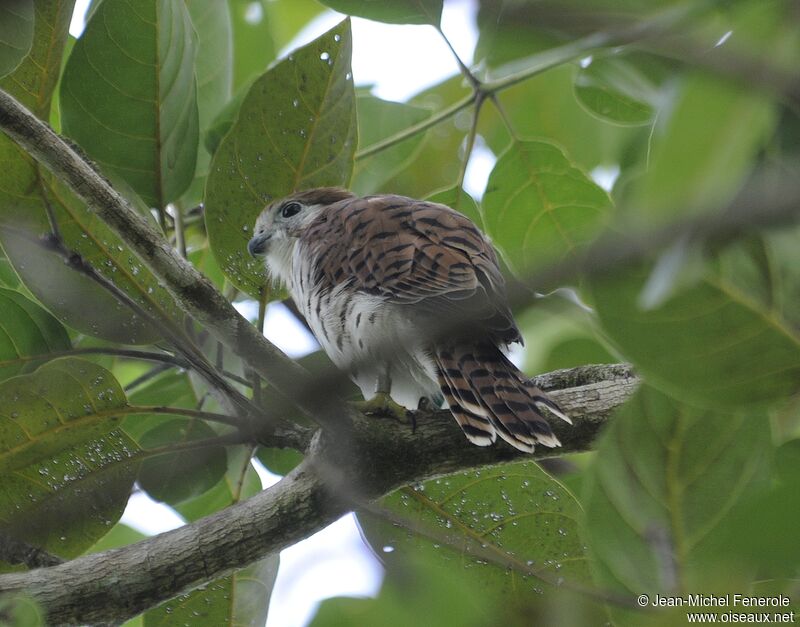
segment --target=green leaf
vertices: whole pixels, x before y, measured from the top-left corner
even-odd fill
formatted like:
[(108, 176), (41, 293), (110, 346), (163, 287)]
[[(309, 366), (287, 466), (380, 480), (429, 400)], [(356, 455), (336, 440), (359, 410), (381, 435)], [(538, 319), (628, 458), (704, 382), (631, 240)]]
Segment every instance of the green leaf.
[[(577, 101), (574, 91), (575, 69), (570, 63), (564, 63), (500, 92), (498, 98), (517, 137), (528, 138), (541, 138), (555, 143), (562, 148), (574, 163), (589, 172), (597, 166), (620, 163), (633, 140), (642, 144), (648, 140), (649, 127), (627, 127), (605, 123), (591, 114)], [(492, 107), (487, 107), (481, 113), (479, 132), (493, 151), (498, 154), (505, 150), (512, 139), (504, 120)], [(549, 65), (551, 60), (546, 57), (537, 63)]]
[(609, 122), (622, 125), (640, 125), (649, 123), (653, 119), (658, 96), (655, 87), (648, 82), (647, 78), (631, 64), (622, 59), (611, 57), (596, 59), (586, 67), (582, 67), (576, 74), (574, 86), (577, 100), (589, 113)]
[[(585, 529), (597, 583), (604, 588), (631, 594), (669, 594), (682, 590), (698, 593), (706, 591), (707, 574), (720, 571), (721, 554), (713, 550), (716, 533), (736, 504), (764, 487), (768, 477), (771, 444), (767, 416), (742, 412), (714, 412), (697, 410), (675, 402), (650, 388), (644, 387), (616, 413), (598, 443), (594, 463), (588, 471), (585, 497), (586, 519)], [(628, 624), (641, 624), (641, 614), (628, 615)]]
[(271, 595), (277, 573), (279, 560), (278, 554), (259, 561), (227, 577), (213, 581), (144, 613), (144, 627), (171, 627), (175, 625), (249, 625), (256, 626), (265, 624)]
[(716, 268), (709, 268), (697, 283), (674, 293), (669, 299), (650, 309), (642, 309), (639, 298), (648, 275), (643, 267), (620, 270), (613, 276), (594, 280), (590, 285), (593, 302), (604, 330), (625, 356), (632, 361), (651, 382), (677, 398), (690, 399), (703, 405), (736, 408), (749, 405), (762, 405), (786, 399), (797, 391), (800, 378), (800, 333), (780, 316), (769, 303), (761, 299), (756, 287), (769, 279), (750, 279), (744, 269), (750, 256), (739, 247), (733, 247), (723, 254)]
[[(459, 176), (460, 162), (453, 156), (458, 155), (466, 134), (464, 123), (468, 124), (468, 113), (464, 112), (465, 120), (458, 116), (442, 122), (422, 134), (423, 140), (413, 159), (384, 185), (384, 189), (394, 192), (402, 190), (405, 195), (417, 198), (423, 198), (438, 190), (452, 186)], [(462, 77), (452, 77), (416, 96), (410, 103), (433, 112), (450, 105), (469, 95), (469, 90), (464, 86)]]
[[(143, 489), (154, 499), (168, 503), (177, 503), (201, 494), (212, 488), (225, 474), (227, 466), (227, 456), (224, 446), (217, 445), (199, 448), (169, 452), (149, 457), (142, 463), (139, 475), (139, 482)], [(145, 433), (139, 440), (140, 445), (146, 450), (213, 438), (218, 435), (210, 426), (199, 420), (189, 420), (178, 419), (167, 421)]]
[(293, 449), (282, 449), (270, 447), (259, 447), (256, 456), (264, 465), (269, 470), (273, 473), (284, 476), (292, 470), (303, 460), (304, 456), (302, 453)]
[[(91, 279), (67, 266), (60, 254), (43, 249), (35, 242), (39, 235), (50, 232), (44, 203), (50, 204), (67, 247), (78, 253), (99, 272), (132, 297), (157, 318), (174, 318), (181, 316), (171, 297), (147, 268), (123, 245), (122, 240), (61, 183), (49, 175), (39, 175), (17, 148), (0, 143), (0, 164), (15, 170), (15, 176), (8, 180), (9, 186), (0, 190), (0, 240), (16, 271), (33, 294), (64, 323), (75, 329), (107, 340), (134, 344), (151, 342), (160, 337), (160, 331), (132, 311), (109, 292)], [(18, 191), (23, 193), (12, 200), (11, 195)]]
[(109, 372), (90, 362), (65, 357), (46, 364), (33, 374), (19, 376), (0, 383), (0, 398), (4, 399), (0, 415), (0, 526), (14, 537), (61, 556), (70, 557), (80, 554), (99, 539), (122, 514), (135, 477), (138, 446), (118, 429), (126, 400), (120, 386)]
[(20, 596), (5, 596), (0, 599), (0, 624), (16, 627), (45, 627), (46, 623), (45, 618), (45, 613), (38, 603), (31, 598)]
[(71, 349), (71, 344), (68, 336), (62, 325), (48, 312), (18, 292), (0, 288), (0, 381), (21, 373), (27, 364), (36, 363), (23, 358)]
[(262, 484), (258, 474), (251, 463), (252, 448), (242, 446), (228, 449), (228, 467), (223, 477), (211, 488), (199, 496), (176, 504), (175, 509), (187, 521), (192, 522), (252, 496), (262, 490)]
[(34, 35), (34, 0), (6, 0), (0, 7), (0, 76), (4, 76), (12, 72), (22, 61), (29, 52), (32, 46)]
[(378, 596), (373, 599), (362, 599), (341, 597), (324, 600), (311, 623), (312, 627), (338, 627), (370, 625), (379, 625), (383, 627), (406, 627), (410, 625), (421, 624), (427, 627), (483, 627), (489, 624), (515, 624), (502, 619), (502, 608), (490, 591), (462, 573), (444, 568), (434, 554), (423, 558), (416, 556), (406, 560), (388, 571)]
[(490, 236), (515, 270), (524, 273), (534, 267), (562, 260), (590, 241), (606, 223), (613, 204), (607, 194), (569, 161), (565, 154), (556, 146), (547, 141), (515, 141), (499, 158), (489, 178), (483, 200), (484, 222)]
[[(37, 13), (34, 26), (34, 37), (30, 51), (13, 73), (0, 80), (0, 87), (12, 95), (41, 119), (47, 119), (50, 109), (52, 92), (57, 82), (69, 26), (73, 11), (74, 0), (36, 0), (34, 3)], [(3, 144), (8, 140), (4, 137), (0, 137)], [(8, 171), (4, 169), (4, 178)]]
[(89, 553), (96, 553), (111, 549), (126, 546), (144, 540), (147, 536), (122, 523), (117, 523), (114, 527), (86, 552)]
[[(227, 3), (216, 0), (193, 0), (185, 2), (198, 38), (196, 63), (197, 97), (200, 137), (207, 131), (218, 114), (231, 97), (233, 80), (233, 38), (231, 16)], [(183, 197), (184, 205), (193, 206), (202, 200), (203, 189), (213, 153), (200, 143), (193, 182)]]
[(90, 362), (74, 358), (61, 358), (48, 363), (32, 374), (19, 376), (0, 383), (0, 394), (4, 401), (2, 409), (3, 429), (0, 435), (0, 473), (11, 472), (58, 453), (68, 448), (106, 434), (119, 425), (122, 414), (114, 412), (127, 406), (124, 393), (112, 375), (104, 369)]
[(20, 284), (19, 278), (4, 253), (0, 245), (0, 286), (16, 289)]
[(649, 158), (646, 173), (633, 185), (626, 203), (641, 221), (668, 220), (697, 211), (719, 208), (732, 199), (745, 181), (757, 154), (762, 149), (776, 122), (774, 105), (760, 92), (705, 75), (693, 74), (680, 87), (670, 108), (671, 112), (659, 117), (652, 143), (646, 147)]
[[(121, 240), (77, 199), (67, 188), (37, 166), (30, 157), (4, 136), (0, 136), (0, 167), (5, 175), (0, 180), (0, 241), (15, 270), (39, 301), (63, 322), (78, 330), (114, 341), (129, 343), (151, 342), (161, 335), (93, 282), (66, 267), (59, 255), (45, 252), (30, 241), (50, 231), (45, 202), (50, 204), (68, 248), (78, 252), (101, 272), (157, 316), (176, 316), (176, 308), (171, 298), (147, 269), (137, 262), (122, 244)], [(52, 92), (57, 80), (73, 6), (72, 2), (42, 2), (37, 14), (35, 38), (31, 53), (13, 74), (0, 81), (0, 86), (43, 119), (48, 119)]]
[(161, 208), (179, 197), (191, 182), (195, 168), (199, 136), (198, 127), (197, 89), (194, 72), (195, 34), (183, 0), (130, 0), (126, 2), (102, 2), (71, 53), (62, 78), (60, 98), (63, 128), (104, 170), (125, 180), (148, 204)]
[[(168, 406), (177, 408), (194, 409), (198, 406), (198, 398), (189, 379), (188, 373), (172, 369), (153, 378), (146, 384), (135, 389), (128, 396), (130, 404), (134, 406)], [(149, 431), (163, 424), (165, 420), (165, 415), (137, 414), (126, 417), (122, 425), (124, 431), (136, 442), (140, 443), (143, 436)]]
[[(386, 101), (370, 95), (362, 94), (357, 97), (359, 150), (363, 150), (390, 136), (430, 117), (431, 110), (416, 105)], [(420, 133), (374, 155), (357, 161), (350, 188), (357, 194), (364, 195), (377, 192), (390, 177), (405, 166), (418, 150), (425, 136)]]
[(213, 251), (224, 273), (236, 286), (252, 295), (258, 295), (266, 282), (263, 264), (250, 258), (246, 249), (256, 217), (270, 200), (298, 189), (334, 185), (346, 185), (352, 171), (356, 132), (354, 93), (350, 70), (351, 38), (349, 21), (345, 21), (310, 44), (298, 50), (268, 71), (254, 83), (242, 104), (237, 121), (220, 145), (214, 157), (206, 188), (206, 225)]
[(431, 24), (436, 25), (440, 24), (443, 5), (443, 0), (394, 0), (387, 2), (380, 0), (320, 0), (326, 5), (339, 12), (382, 22), (397, 24)]
[(234, 86), (237, 90), (251, 81), (256, 76), (264, 72), (270, 62), (275, 59), (279, 46), (274, 40), (274, 33), (269, 15), (265, 16), (265, 10), (269, 7), (269, 3), (250, 0), (229, 0), (233, 32), (234, 58)]
[(471, 219), (479, 228), (484, 229), (483, 220), (479, 207), (473, 198), (461, 188), (457, 186), (453, 186), (436, 192), (427, 198), (427, 200), (445, 205), (461, 213)]
[[(363, 512), (357, 514), (371, 546), (389, 566), (413, 552), (436, 557), (449, 568), (461, 569), (482, 587), (506, 596), (506, 601), (511, 601), (522, 591), (537, 588), (544, 582), (554, 583), (561, 580), (577, 583), (589, 579), (582, 542), (578, 534), (579, 504), (568, 491), (533, 462), (523, 462), (443, 477), (413, 488), (403, 488), (382, 499), (380, 505), (401, 517), (409, 519), (449, 541), (433, 540)], [(469, 552), (470, 548), (483, 547), (498, 557), (500, 565), (489, 563)], [(541, 580), (505, 567), (508, 562), (536, 571)]]

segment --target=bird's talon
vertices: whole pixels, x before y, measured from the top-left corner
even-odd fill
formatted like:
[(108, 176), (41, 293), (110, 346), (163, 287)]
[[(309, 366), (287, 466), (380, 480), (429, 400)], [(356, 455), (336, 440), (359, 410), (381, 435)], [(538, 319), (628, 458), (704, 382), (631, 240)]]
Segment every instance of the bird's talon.
[(390, 417), (404, 423), (413, 422), (413, 414), (405, 407), (396, 403), (387, 393), (378, 393), (369, 400), (355, 402), (354, 405), (357, 409), (366, 415), (386, 417)]

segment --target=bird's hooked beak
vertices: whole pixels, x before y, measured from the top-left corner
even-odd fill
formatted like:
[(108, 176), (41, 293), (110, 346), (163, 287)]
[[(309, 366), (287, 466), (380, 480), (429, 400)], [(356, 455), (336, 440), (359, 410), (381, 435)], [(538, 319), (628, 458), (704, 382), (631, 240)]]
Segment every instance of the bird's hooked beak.
[(256, 257), (263, 256), (266, 252), (270, 238), (270, 233), (262, 233), (260, 234), (256, 234), (249, 242), (247, 248), (251, 256)]

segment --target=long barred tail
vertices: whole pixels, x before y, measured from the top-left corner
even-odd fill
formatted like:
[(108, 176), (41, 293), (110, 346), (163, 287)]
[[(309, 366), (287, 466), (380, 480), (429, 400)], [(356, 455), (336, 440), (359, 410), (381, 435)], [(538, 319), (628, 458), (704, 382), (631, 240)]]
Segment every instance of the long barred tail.
[(551, 447), (561, 446), (543, 415), (542, 409), (566, 421), (572, 423), (565, 413), (509, 361), (499, 348), (490, 342), (475, 343), (437, 348), (435, 355), (440, 388), (455, 418), (469, 440), (478, 446), (486, 446), (493, 443), (498, 435), (520, 451), (532, 452), (536, 443)]

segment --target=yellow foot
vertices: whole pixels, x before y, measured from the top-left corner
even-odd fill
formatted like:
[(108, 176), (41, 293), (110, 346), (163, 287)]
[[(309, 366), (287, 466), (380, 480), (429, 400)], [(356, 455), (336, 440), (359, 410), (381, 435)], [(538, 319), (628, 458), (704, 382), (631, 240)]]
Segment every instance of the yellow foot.
[(406, 408), (394, 401), (388, 394), (380, 392), (370, 399), (365, 401), (359, 401), (352, 403), (356, 408), (366, 415), (378, 416), (394, 418), (400, 422), (406, 423), (412, 421), (413, 414)]

